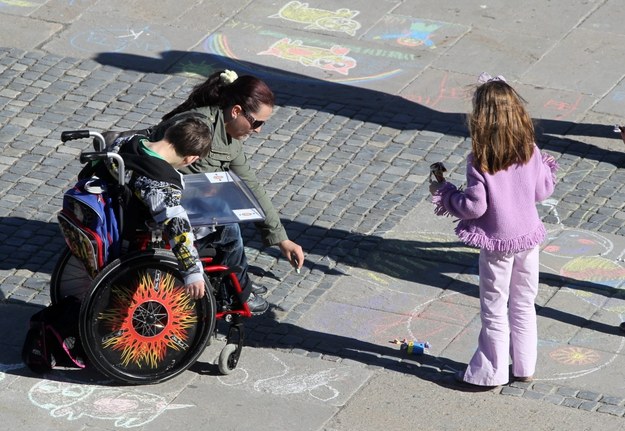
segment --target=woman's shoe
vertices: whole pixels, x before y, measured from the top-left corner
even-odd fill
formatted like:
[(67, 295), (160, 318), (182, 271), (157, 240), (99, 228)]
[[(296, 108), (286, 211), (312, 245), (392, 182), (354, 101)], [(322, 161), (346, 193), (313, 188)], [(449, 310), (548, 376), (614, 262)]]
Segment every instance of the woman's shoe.
[(247, 302), (247, 304), (251, 313), (255, 315), (261, 314), (267, 311), (269, 307), (269, 305), (267, 301), (261, 297), (251, 292)]
[(267, 287), (255, 284), (256, 283), (252, 283), (251, 292), (256, 295), (261, 296), (267, 293), (268, 290)]

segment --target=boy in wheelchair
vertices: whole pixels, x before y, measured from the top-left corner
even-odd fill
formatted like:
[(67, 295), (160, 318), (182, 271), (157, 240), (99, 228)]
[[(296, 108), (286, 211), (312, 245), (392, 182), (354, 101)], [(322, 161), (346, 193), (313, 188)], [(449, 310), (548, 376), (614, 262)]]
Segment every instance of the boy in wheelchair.
[[(176, 169), (186, 166), (207, 155), (210, 151), (213, 132), (206, 123), (194, 118), (190, 118), (169, 128), (161, 141), (152, 142), (144, 135), (133, 135), (117, 139), (108, 151), (118, 153), (122, 158), (127, 169), (125, 182), (131, 194), (124, 205), (122, 238), (132, 241), (137, 230), (144, 228), (147, 221), (153, 220), (162, 229), (177, 260), (179, 269), (183, 277), (186, 291), (193, 299), (200, 299), (206, 292), (202, 266), (194, 241), (194, 236), (187, 213), (181, 205), (181, 199), (184, 186), (182, 176)], [(93, 168), (95, 176), (112, 182), (117, 177), (116, 165), (109, 160), (104, 163), (97, 163)]]

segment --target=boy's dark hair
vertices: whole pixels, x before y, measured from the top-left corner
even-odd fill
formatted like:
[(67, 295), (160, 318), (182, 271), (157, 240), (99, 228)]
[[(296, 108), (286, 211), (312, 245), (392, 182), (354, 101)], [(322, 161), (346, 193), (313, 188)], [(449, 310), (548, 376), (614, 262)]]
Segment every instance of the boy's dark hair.
[(165, 132), (164, 139), (172, 145), (178, 155), (182, 157), (189, 156), (198, 156), (202, 158), (207, 156), (211, 149), (211, 145), (213, 136), (213, 127), (201, 120), (196, 118), (188, 118), (169, 127)]

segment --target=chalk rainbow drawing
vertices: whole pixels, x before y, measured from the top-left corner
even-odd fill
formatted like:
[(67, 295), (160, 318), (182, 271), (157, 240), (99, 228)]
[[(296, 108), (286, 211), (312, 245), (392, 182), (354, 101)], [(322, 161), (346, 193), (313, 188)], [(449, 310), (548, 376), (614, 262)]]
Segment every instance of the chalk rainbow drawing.
[(278, 18), (307, 25), (304, 29), (316, 29), (347, 33), (353, 37), (357, 30), (361, 28), (361, 24), (353, 19), (359, 14), (359, 11), (341, 8), (334, 11), (309, 7), (309, 3), (304, 3), (297, 1), (291, 1), (283, 6), (277, 14), (269, 16), (271, 18)]
[(266, 50), (258, 53), (258, 55), (272, 55), (285, 60), (296, 62), (306, 67), (314, 67), (322, 70), (339, 73), (343, 75), (348, 75), (350, 69), (354, 68), (357, 64), (356, 60), (351, 57), (347, 56), (349, 49), (339, 45), (333, 45), (330, 49), (306, 45), (300, 40), (292, 40), (288, 38), (284, 38), (277, 41)]
[[(270, 76), (274, 78), (281, 78), (290, 81), (308, 81), (319, 82), (319, 79), (312, 78), (302, 75), (297, 75), (284, 71), (277, 70), (270, 72), (264, 72), (257, 67), (251, 67), (237, 56), (230, 44), (227, 35), (219, 34), (209, 36), (205, 39), (203, 45), (204, 51), (210, 54), (216, 55), (220, 57), (220, 62), (219, 69), (224, 67), (235, 69), (239, 72), (244, 71), (259, 76)], [(333, 83), (344, 83), (355, 84), (382, 80), (396, 76), (401, 73), (403, 69), (398, 68), (378, 73), (353, 77), (349, 77), (339, 74), (335, 76), (323, 78), (324, 80)]]

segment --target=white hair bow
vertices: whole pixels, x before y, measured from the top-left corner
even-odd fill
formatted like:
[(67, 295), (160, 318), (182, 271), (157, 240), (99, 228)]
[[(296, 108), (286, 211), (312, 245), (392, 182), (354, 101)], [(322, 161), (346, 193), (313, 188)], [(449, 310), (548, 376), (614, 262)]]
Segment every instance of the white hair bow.
[(482, 84), (493, 81), (501, 81), (506, 82), (506, 80), (502, 75), (498, 75), (494, 77), (491, 76), (491, 75), (486, 72), (483, 72), (479, 75), (478, 80), (478, 84)]
[(234, 82), (238, 77), (237, 73), (234, 71), (230, 70), (226, 70), (220, 74), (220, 80), (226, 84), (230, 84)]

